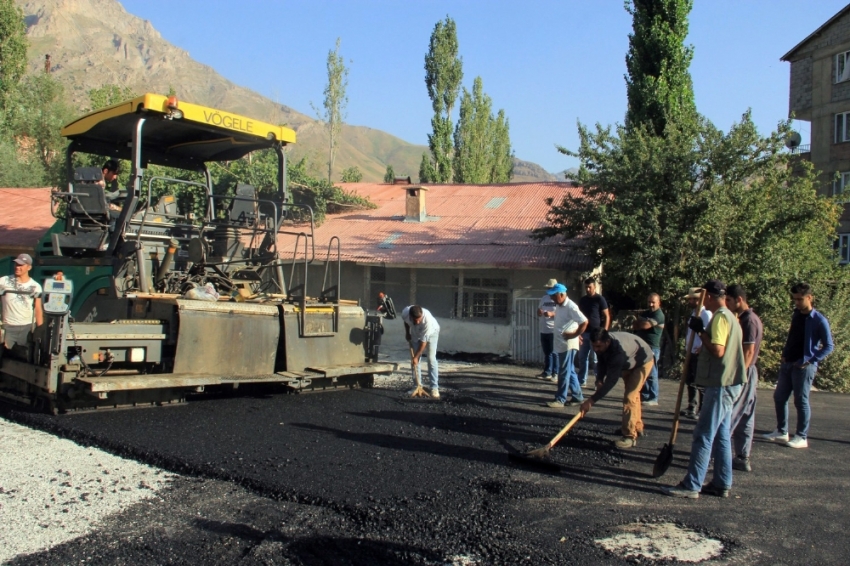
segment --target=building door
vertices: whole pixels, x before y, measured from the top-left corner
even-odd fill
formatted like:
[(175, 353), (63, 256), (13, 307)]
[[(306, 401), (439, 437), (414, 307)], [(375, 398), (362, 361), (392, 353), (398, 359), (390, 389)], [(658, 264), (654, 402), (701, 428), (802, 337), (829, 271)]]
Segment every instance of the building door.
[(542, 364), (543, 360), (542, 349), (540, 343), (537, 310), (540, 300), (539, 298), (514, 298), (512, 325), (512, 356), (515, 361), (519, 362), (538, 363)]

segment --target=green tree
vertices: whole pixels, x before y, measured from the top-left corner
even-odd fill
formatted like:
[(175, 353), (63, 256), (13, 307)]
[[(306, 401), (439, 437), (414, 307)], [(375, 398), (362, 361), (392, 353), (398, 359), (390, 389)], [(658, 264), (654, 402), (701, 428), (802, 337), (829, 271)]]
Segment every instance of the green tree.
[(348, 100), (346, 92), (347, 91), (349, 70), (345, 65), (343, 57), (339, 53), (341, 40), (338, 38), (334, 49), (328, 52), (327, 63), (328, 82), (324, 91), (323, 112), (314, 107), (320, 119), (324, 121), (329, 140), (328, 157), (328, 183), (332, 183), (332, 171), (342, 127), (345, 117)]
[(472, 94), (464, 88), (460, 106), (460, 113), (454, 136), (454, 154), (453, 165), (455, 182), (477, 184), (510, 182), (513, 166), (508, 122), (502, 109), (495, 118), (492, 114), (492, 100), (483, 91), (483, 80), (479, 77), (475, 78)]
[(23, 12), (13, 0), (0, 0), (0, 108), (5, 108), (8, 95), (15, 90), (25, 73), (27, 60), (27, 48), (26, 29)]
[(393, 168), (392, 165), (387, 165), (385, 174), (383, 179), (385, 184), (386, 183), (391, 183), (394, 181), (395, 177), (395, 173)]
[(90, 106), (87, 112), (93, 111), (113, 105), (131, 99), (136, 95), (132, 88), (115, 84), (106, 84), (98, 88), (89, 89), (88, 94)]
[(355, 166), (344, 169), (342, 173), (341, 181), (344, 182), (356, 183), (362, 181), (363, 176), (361, 171)]
[(432, 132), (428, 137), (431, 160), (427, 167), (424, 161), (420, 168), (420, 182), (448, 183), (452, 181), (452, 112), (460, 91), (461, 82), (463, 77), (462, 60), (458, 55), (458, 45), (455, 21), (447, 16), (445, 21), (437, 22), (431, 35), (428, 53), (425, 57), (425, 82), (434, 113), (432, 120)]
[(40, 184), (47, 184), (51, 186), (61, 186), (65, 181), (64, 169), (65, 149), (68, 141), (60, 135), (61, 128), (72, 119), (75, 112), (65, 101), (64, 87), (51, 75), (44, 72), (25, 76), (21, 83), (21, 87), (11, 99), (7, 115), (11, 129), (18, 144), (19, 159), (29, 164), (33, 169), (33, 179), (40, 178)]
[(436, 175), (433, 164), (427, 152), (423, 152), (419, 170), (419, 183), (428, 183), (437, 178)]
[(672, 120), (682, 127), (684, 121), (695, 119), (696, 111), (693, 89), (689, 68), (693, 55), (693, 47), (683, 45), (688, 33), (688, 16), (692, 7), (692, 0), (627, 0), (626, 8), (633, 18), (633, 32), (629, 36), (629, 48), (626, 60), (628, 73), (626, 78), (628, 106), (625, 122), (627, 130), (641, 125), (650, 126), (656, 135), (663, 135), (668, 121)]
[[(589, 128), (579, 123), (579, 149), (559, 151), (579, 158), (580, 166), (576, 177), (583, 189), (581, 195), (569, 195), (552, 205), (547, 217), (549, 225), (533, 233), (539, 239), (561, 235), (572, 240), (580, 238), (596, 266), (603, 266), (605, 285), (639, 299), (655, 291), (674, 306), (683, 290), (713, 277), (744, 285), (750, 293), (750, 301), (765, 323), (765, 335), (760, 366), (768, 377), (775, 373), (790, 314), (789, 287), (797, 281), (807, 281), (822, 291), (818, 308), (841, 324), (850, 322), (846, 309), (850, 304), (850, 276), (837, 263), (833, 247), (840, 206), (831, 199), (818, 195), (818, 179), (812, 165), (784, 151), (784, 141), (790, 132), (790, 123), (784, 122), (766, 138), (759, 134), (748, 112), (725, 133), (696, 113), (687, 67), (692, 51), (682, 47), (690, 1), (631, 2), (630, 7), (635, 20), (629, 58), (629, 107), (625, 125)], [(835, 325), (837, 350), (819, 373), (819, 382), (834, 389), (850, 389), (846, 369), (850, 367), (850, 331)], [(646, 36), (658, 38), (664, 30), (675, 30), (653, 48)], [(636, 72), (654, 67), (661, 70), (656, 74)]]

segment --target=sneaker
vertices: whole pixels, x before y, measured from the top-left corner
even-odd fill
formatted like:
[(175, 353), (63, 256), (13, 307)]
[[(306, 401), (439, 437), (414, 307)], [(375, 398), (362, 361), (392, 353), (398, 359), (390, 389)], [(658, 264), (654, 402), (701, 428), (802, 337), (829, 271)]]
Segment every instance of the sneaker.
[(659, 404), (657, 399), (655, 399), (651, 400), (643, 401), (642, 404), (646, 406), (658, 406), (658, 404)]
[(434, 399), (439, 399), (440, 397), (440, 393), (438, 389), (432, 389), (430, 392), (430, 396)]
[(696, 419), (697, 415), (695, 408), (692, 406), (688, 406), (687, 408), (680, 411), (680, 416), (683, 416), (692, 419)]
[(542, 379), (551, 379), (552, 376), (548, 373), (544, 371), (545, 372), (542, 372), (536, 376), (535, 377)]
[(751, 472), (752, 470), (749, 459), (749, 458), (738, 456), (733, 459), (732, 466), (734, 470), (746, 472)]
[(785, 441), (785, 446), (793, 448), (807, 448), (808, 446), (807, 439), (796, 435), (795, 436), (786, 442)]
[(774, 441), (787, 442), (789, 441), (789, 437), (788, 433), (783, 433), (778, 430), (774, 430), (773, 432), (761, 435), (764, 440)]
[(559, 401), (555, 400), (546, 403), (543, 405), (551, 408), (563, 408), (565, 404)]
[(711, 482), (703, 486), (700, 492), (702, 494), (710, 495), (722, 498), (728, 498), (730, 493), (730, 488), (724, 488), (718, 487)]
[(682, 498), (695, 499), (699, 499), (700, 492), (686, 489), (681, 482), (675, 486), (665, 486), (661, 487), (661, 492), (669, 496)]
[(623, 437), (618, 440), (614, 442), (614, 446), (619, 449), (628, 449), (633, 448), (636, 444), (636, 439), (628, 437)]
[(557, 380), (557, 376), (553, 375), (552, 375), (547, 378), (546, 379), (551, 382), (556, 383), (558, 379)]

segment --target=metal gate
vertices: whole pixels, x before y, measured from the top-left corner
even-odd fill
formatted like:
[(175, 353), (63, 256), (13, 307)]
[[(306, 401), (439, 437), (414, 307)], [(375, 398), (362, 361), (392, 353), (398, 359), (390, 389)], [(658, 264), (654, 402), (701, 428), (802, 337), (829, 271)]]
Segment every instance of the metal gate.
[(537, 312), (540, 298), (514, 298), (512, 329), (512, 357), (514, 361), (543, 364), (543, 358), (540, 340)]

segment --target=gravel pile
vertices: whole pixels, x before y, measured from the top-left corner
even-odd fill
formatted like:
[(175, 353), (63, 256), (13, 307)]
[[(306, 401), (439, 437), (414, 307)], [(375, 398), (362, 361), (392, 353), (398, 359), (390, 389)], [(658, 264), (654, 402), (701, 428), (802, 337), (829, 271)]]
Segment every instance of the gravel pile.
[(146, 498), (156, 497), (157, 491), (167, 485), (174, 476), (156, 468), (118, 457), (95, 448), (84, 447), (67, 440), (0, 419), (0, 526), (0, 563), (20, 554), (36, 552), (91, 532), (102, 519)]

